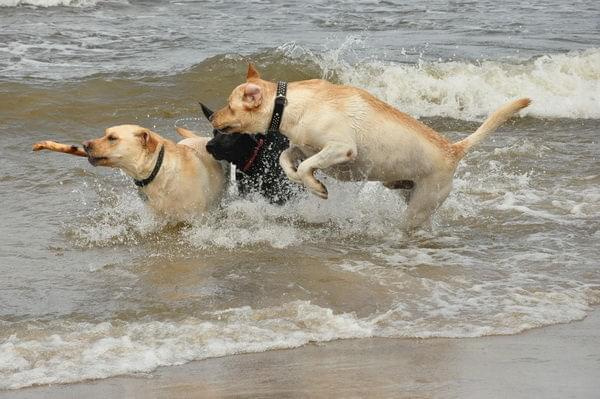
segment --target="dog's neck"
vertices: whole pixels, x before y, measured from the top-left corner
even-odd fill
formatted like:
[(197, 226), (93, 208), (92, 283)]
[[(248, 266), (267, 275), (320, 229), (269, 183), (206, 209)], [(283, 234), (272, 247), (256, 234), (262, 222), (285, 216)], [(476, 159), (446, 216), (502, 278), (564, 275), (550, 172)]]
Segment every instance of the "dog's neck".
[[(287, 103), (284, 109), (279, 129), (281, 133), (291, 139), (293, 139), (294, 133), (294, 127), (297, 126), (308, 104), (310, 97), (299, 87), (298, 82), (293, 82), (288, 84), (287, 94), (286, 92)], [(277, 87), (277, 84), (273, 83), (269, 87), (269, 96), (268, 118), (269, 123), (274, 110)]]
[[(136, 160), (126, 165), (122, 165), (121, 169), (127, 174), (135, 180), (140, 181), (148, 178), (152, 173), (157, 163), (161, 148), (164, 148), (163, 163), (161, 170), (165, 167), (168, 149), (168, 142), (159, 142), (153, 153), (145, 152)], [(159, 178), (161, 174), (160, 169), (155, 177), (155, 180)]]

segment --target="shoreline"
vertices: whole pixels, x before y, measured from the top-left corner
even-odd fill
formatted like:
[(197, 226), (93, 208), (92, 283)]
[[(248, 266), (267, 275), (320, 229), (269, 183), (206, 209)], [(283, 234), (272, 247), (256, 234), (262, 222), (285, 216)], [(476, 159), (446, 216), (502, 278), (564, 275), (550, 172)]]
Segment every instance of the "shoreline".
[(595, 307), (584, 320), (533, 329), (517, 335), (503, 335), (474, 338), (372, 338), (341, 340), (306, 345), (300, 348), (234, 355), (195, 361), (178, 366), (162, 367), (149, 374), (131, 375), (75, 383), (32, 387), (0, 392), (0, 398), (102, 398), (113, 397), (136, 398), (247, 397), (391, 397), (421, 398), (440, 397), (480, 398), (523, 397), (563, 398), (567, 397), (592, 398), (600, 391), (600, 308)]

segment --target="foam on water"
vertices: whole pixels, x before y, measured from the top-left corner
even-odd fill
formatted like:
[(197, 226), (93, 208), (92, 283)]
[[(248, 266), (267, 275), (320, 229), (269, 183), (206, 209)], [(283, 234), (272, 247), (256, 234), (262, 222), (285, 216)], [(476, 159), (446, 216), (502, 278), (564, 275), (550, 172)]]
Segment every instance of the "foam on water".
[[(318, 306), (307, 301), (292, 301), (279, 306), (260, 309), (244, 307), (190, 316), (182, 320), (166, 321), (129, 322), (114, 321), (95, 323), (56, 321), (32, 324), (27, 330), (8, 337), (0, 346), (0, 389), (12, 389), (39, 384), (71, 382), (137, 372), (149, 372), (160, 366), (180, 364), (195, 360), (234, 354), (298, 347), (309, 342), (322, 342), (336, 339), (374, 337), (470, 337), (494, 334), (510, 334), (551, 323), (559, 323), (583, 318), (591, 303), (597, 303), (600, 291), (581, 285), (562, 286), (560, 291), (529, 291), (512, 286), (513, 281), (506, 282), (504, 286), (491, 283), (475, 284), (469, 287), (455, 289), (444, 283), (422, 281), (423, 288), (430, 291), (430, 302), (418, 306), (430, 308), (426, 316), (417, 318), (407, 302), (396, 303), (392, 309), (362, 319), (351, 313), (336, 313), (330, 309)], [(473, 308), (477, 309), (477, 314), (484, 312), (483, 316), (468, 319), (463, 316)], [(499, 304), (500, 308), (485, 315), (485, 309), (492, 309)]]
[[(386, 102), (415, 117), (449, 117), (461, 120), (481, 120), (509, 100), (524, 97), (532, 98), (533, 103), (519, 114), (539, 118), (600, 119), (600, 48), (564, 53), (548, 54), (531, 58), (508, 58), (478, 61), (453, 59), (432, 61), (424, 57), (413, 60), (382, 61), (373, 57), (357, 57), (354, 53), (362, 44), (351, 36), (341, 45), (320, 51), (311, 50), (289, 42), (279, 48), (243, 56), (232, 53), (216, 55), (195, 66), (183, 63), (175, 56), (163, 60), (147, 59), (148, 55), (144, 54), (121, 65), (110, 60), (112, 50), (105, 49), (102, 40), (114, 42), (114, 34), (89, 45), (82, 38), (67, 44), (46, 41), (32, 44), (8, 43), (5, 50), (14, 59), (6, 63), (4, 73), (8, 76), (19, 75), (32, 67), (48, 79), (64, 79), (65, 75), (79, 78), (100, 73), (109, 75), (124, 72), (136, 75), (172, 75), (193, 81), (205, 81), (211, 87), (215, 69), (233, 68), (250, 60), (277, 67), (280, 71), (271, 79), (286, 79), (286, 74), (300, 70), (317, 71), (312, 77), (320, 77), (363, 88)], [(242, 76), (222, 82), (229, 90), (241, 82)], [(76, 66), (71, 65), (71, 58), (80, 53), (89, 55)], [(45, 62), (45, 56), (59, 53), (67, 60), (55, 59)], [(106, 60), (98, 65), (88, 61), (97, 57)], [(133, 82), (129, 83), (138, 90), (144, 89)], [(190, 62), (198, 62), (197, 58), (191, 57)]]
[[(346, 184), (323, 178), (330, 191), (330, 201), (322, 201), (306, 193), (297, 199), (282, 206), (271, 205), (263, 199), (256, 197), (252, 199), (233, 199), (219, 216), (201, 224), (197, 224), (188, 229), (185, 236), (187, 242), (193, 246), (203, 248), (216, 245), (231, 249), (237, 247), (262, 243), (278, 248), (296, 245), (306, 242), (317, 242), (322, 239), (335, 237), (342, 239), (366, 234), (371, 237), (397, 237), (403, 234), (392, 226), (400, 224), (405, 205), (396, 194), (385, 189), (378, 183)], [(378, 197), (379, 207), (373, 207), (371, 201), (373, 197)]]
[[(259, 244), (279, 248), (318, 242), (324, 239), (355, 240), (371, 239), (376, 241), (397, 242), (407, 239), (400, 227), (406, 204), (398, 193), (384, 188), (379, 182), (344, 183), (321, 175), (330, 193), (330, 200), (324, 201), (306, 193), (282, 206), (273, 205), (258, 196), (243, 199), (234, 195), (226, 199), (220, 209), (177, 230), (174, 236), (168, 234), (167, 241), (177, 240), (179, 244), (200, 249), (217, 247), (231, 249)], [(434, 217), (434, 233), (444, 235), (446, 226), (481, 217), (482, 212), (501, 223), (503, 218), (515, 213), (523, 221), (570, 226), (577, 226), (599, 213), (600, 194), (596, 185), (590, 185), (577, 189), (554, 183), (550, 188), (541, 186), (535, 181), (543, 178), (545, 170), (518, 170), (502, 159), (523, 158), (540, 159), (551, 155), (553, 150), (548, 147), (517, 136), (509, 145), (489, 150), (473, 150), (460, 165), (455, 176), (453, 191)], [(137, 244), (142, 237), (161, 231), (166, 225), (154, 218), (123, 173), (115, 172), (86, 184), (72, 193), (80, 197), (80, 201), (92, 205), (94, 200), (83, 197), (92, 188), (100, 204), (92, 211), (85, 209), (80, 217), (82, 223), (67, 227), (67, 234), (83, 247), (100, 247), (118, 244)], [(114, 184), (115, 179), (122, 184)]]
[[(84, 180), (81, 186), (72, 191), (73, 195), (78, 197), (80, 203), (86, 206), (92, 205), (92, 200), (88, 199), (90, 189), (94, 191), (96, 198), (99, 202), (99, 206), (94, 207), (92, 216), (86, 209), (79, 217), (82, 221), (75, 226), (65, 226), (67, 235), (73, 239), (79, 247), (103, 247), (121, 244), (136, 244), (141, 237), (157, 231), (166, 226), (164, 222), (156, 218), (152, 212), (147, 208), (135, 189), (131, 187), (130, 178), (120, 171), (115, 171), (106, 179), (95, 179), (91, 182)], [(115, 184), (115, 181), (122, 184)]]
[(470, 62), (455, 60), (428, 61), (421, 59), (416, 63), (383, 62), (369, 58), (350, 63), (355, 47), (362, 44), (353, 37), (349, 37), (340, 47), (320, 53), (316, 53), (293, 44), (286, 44), (280, 48), (288, 57), (310, 59), (321, 66), (324, 78), (336, 73), (343, 83), (363, 88), (385, 101), (415, 117), (445, 116), (463, 120), (480, 120), (509, 100), (522, 97), (530, 97), (534, 102), (521, 115), (554, 118), (600, 118), (600, 49), (592, 49), (561, 54), (551, 54), (523, 60), (513, 59)]

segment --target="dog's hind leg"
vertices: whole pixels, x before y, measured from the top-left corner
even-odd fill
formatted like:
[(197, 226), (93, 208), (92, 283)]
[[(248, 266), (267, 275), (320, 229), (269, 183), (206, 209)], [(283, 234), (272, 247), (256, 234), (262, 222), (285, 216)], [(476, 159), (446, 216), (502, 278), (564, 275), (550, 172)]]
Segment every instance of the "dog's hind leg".
[(290, 146), (280, 154), (279, 163), (289, 180), (299, 184), (303, 184), (302, 180), (298, 174), (296, 164), (304, 158), (304, 155), (300, 149), (294, 145), (290, 144)]
[(300, 177), (304, 185), (314, 194), (326, 200), (328, 196), (327, 188), (318, 180), (314, 176), (314, 172), (318, 169), (324, 169), (342, 163), (356, 159), (357, 153), (357, 148), (355, 143), (350, 143), (331, 141), (325, 145), (321, 151), (305, 160), (298, 166), (297, 173)]
[(408, 230), (412, 230), (429, 222), (432, 215), (436, 210), (446, 199), (452, 188), (452, 175), (448, 176), (430, 176), (415, 182), (415, 187), (411, 193), (406, 212), (405, 225)]

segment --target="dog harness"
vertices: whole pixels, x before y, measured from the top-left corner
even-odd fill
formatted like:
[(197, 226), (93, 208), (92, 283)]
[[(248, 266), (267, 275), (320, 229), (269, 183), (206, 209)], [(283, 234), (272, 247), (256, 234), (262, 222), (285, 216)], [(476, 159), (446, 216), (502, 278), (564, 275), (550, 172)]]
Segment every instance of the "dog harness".
[(256, 145), (253, 150), (252, 154), (241, 169), (244, 172), (246, 172), (251, 168), (264, 144), (264, 140), (263, 138), (259, 138)]
[(134, 179), (134, 181), (135, 185), (141, 188), (142, 188), (148, 185), (154, 180), (160, 169), (161, 168), (164, 156), (164, 145), (163, 145), (160, 150), (158, 156), (155, 166), (151, 173), (147, 178), (142, 180), (138, 180)]

